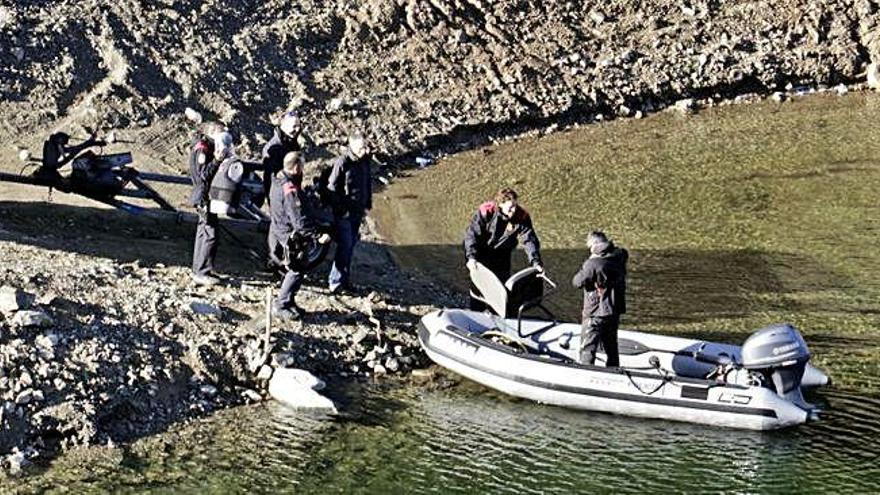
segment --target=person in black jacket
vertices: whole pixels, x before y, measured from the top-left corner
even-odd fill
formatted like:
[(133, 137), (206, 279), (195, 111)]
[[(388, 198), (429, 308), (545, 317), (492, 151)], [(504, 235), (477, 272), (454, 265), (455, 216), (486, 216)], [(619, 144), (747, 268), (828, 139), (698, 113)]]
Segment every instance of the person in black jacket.
[(619, 356), (617, 338), (620, 316), (626, 312), (626, 266), (628, 259), (628, 253), (626, 249), (616, 247), (610, 239), (601, 231), (593, 231), (588, 235), (587, 244), (591, 254), (572, 279), (573, 287), (585, 290), (583, 303), (580, 362), (593, 366), (599, 343), (603, 346), (606, 356), (606, 367), (619, 367)]
[(42, 177), (60, 178), (59, 169), (78, 156), (83, 151), (93, 146), (102, 146), (106, 144), (104, 140), (99, 140), (92, 136), (81, 144), (73, 146), (69, 146), (70, 136), (63, 132), (53, 133), (43, 144), (43, 152), (40, 166), (35, 174)]
[[(268, 239), (270, 256), (276, 265), (285, 267), (286, 272), (278, 294), (273, 303), (273, 315), (283, 320), (293, 320), (303, 318), (304, 310), (295, 304), (294, 298), (304, 279), (304, 273), (289, 262), (296, 253), (291, 253), (291, 239), (298, 235), (316, 235), (313, 220), (307, 215), (304, 206), (306, 201), (302, 186), (303, 170), (299, 152), (290, 152), (284, 157), (282, 170), (273, 176), (270, 206), (271, 221)], [(317, 241), (323, 243), (329, 242), (330, 238), (328, 234), (322, 234)]]
[(194, 140), (189, 157), (191, 178), (193, 185), (190, 202), (196, 209), (199, 218), (194, 243), (192, 267), (193, 281), (198, 285), (215, 285), (221, 281), (214, 273), (214, 262), (217, 251), (217, 231), (219, 220), (216, 214), (209, 211), (209, 188), (221, 161), (232, 152), (232, 137), (220, 124), (209, 123), (201, 134)]
[(299, 142), (299, 137), (302, 131), (302, 126), (300, 118), (296, 112), (288, 112), (283, 115), (275, 129), (273, 137), (267, 142), (262, 151), (263, 181), (265, 198), (271, 203), (271, 188), (274, 176), (282, 170), (284, 157), (290, 152), (301, 151), (301, 146)]
[(329, 175), (327, 187), (333, 209), (337, 244), (333, 263), (328, 279), (328, 285), (331, 292), (335, 294), (348, 289), (350, 285), (350, 269), (354, 248), (359, 239), (359, 229), (367, 211), (372, 208), (372, 192), (371, 159), (369, 144), (364, 136), (357, 133), (349, 137), (347, 151), (335, 161)]
[[(473, 217), (465, 232), (464, 247), (468, 270), (473, 270), (478, 262), (485, 266), (495, 274), (503, 284), (510, 276), (512, 252), (520, 241), (523, 245), (529, 263), (543, 272), (543, 265), (540, 254), (540, 243), (528, 212), (518, 204), (518, 195), (513, 189), (505, 188), (497, 194), (495, 200), (483, 203)], [(470, 309), (480, 311), (487, 308), (482, 302), (471, 298)]]

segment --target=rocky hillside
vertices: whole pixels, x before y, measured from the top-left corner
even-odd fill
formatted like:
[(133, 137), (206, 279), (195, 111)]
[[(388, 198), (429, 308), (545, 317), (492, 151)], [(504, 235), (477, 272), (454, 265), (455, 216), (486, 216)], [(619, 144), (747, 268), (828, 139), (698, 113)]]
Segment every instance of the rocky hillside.
[(17, 2), (0, 10), (0, 89), (0, 135), (5, 146), (37, 143), (34, 134), (75, 123), (142, 130), (137, 136), (145, 155), (156, 160), (178, 160), (186, 139), (180, 113), (188, 106), (227, 122), (254, 151), (271, 133), (270, 119), (284, 109), (299, 108), (307, 119), (315, 156), (351, 128), (367, 128), (385, 155), (396, 156), (442, 145), (465, 146), (492, 133), (510, 133), (560, 122), (583, 121), (657, 110), (686, 97), (721, 98), (745, 91), (771, 91), (793, 85), (833, 84), (863, 80), (867, 64), (880, 58), (877, 3), (873, 0), (770, 0), (731, 2), (708, 0), (612, 0), (601, 2), (486, 0), (247, 1), (78, 1), (65, 0), (52, 2)]

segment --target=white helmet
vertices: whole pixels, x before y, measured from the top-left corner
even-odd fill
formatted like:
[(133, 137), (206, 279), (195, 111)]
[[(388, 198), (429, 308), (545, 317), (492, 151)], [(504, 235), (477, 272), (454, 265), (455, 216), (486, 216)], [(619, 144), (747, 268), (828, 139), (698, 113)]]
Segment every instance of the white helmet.
[(224, 158), (234, 153), (234, 148), (232, 135), (226, 130), (214, 133), (211, 137), (214, 142), (214, 154), (218, 157)]

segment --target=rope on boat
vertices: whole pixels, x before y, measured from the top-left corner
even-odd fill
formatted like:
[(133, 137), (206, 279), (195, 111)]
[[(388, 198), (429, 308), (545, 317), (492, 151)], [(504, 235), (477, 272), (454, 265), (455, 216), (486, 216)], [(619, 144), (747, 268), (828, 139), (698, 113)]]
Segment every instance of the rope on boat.
[(620, 368), (627, 377), (633, 386), (640, 392), (646, 395), (652, 395), (664, 387), (667, 383), (672, 381), (668, 373), (658, 368), (658, 371), (662, 371), (661, 380), (660, 384), (658, 385), (652, 390), (648, 392), (641, 388), (641, 387), (633, 378), (629, 371), (623, 368)]
[(504, 341), (507, 344), (511, 346), (518, 346), (520, 352), (525, 353), (527, 352), (527, 348), (523, 343), (500, 331), (490, 330), (490, 331), (481, 332), (480, 336), (484, 338), (493, 337), (497, 337)]

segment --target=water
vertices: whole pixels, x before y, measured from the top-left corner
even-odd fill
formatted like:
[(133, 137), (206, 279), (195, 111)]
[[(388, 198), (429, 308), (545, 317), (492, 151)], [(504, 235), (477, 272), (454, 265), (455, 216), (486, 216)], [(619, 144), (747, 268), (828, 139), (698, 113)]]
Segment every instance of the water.
[(450, 387), (367, 387), (358, 391), (341, 418), (292, 413), (274, 404), (230, 410), (189, 427), (140, 442), (125, 452), (95, 453), (82, 460), (65, 459), (45, 473), (25, 479), (11, 492), (96, 493), (111, 491), (122, 493), (417, 493), (637, 493), (672, 492), (757, 493), (816, 493), (828, 491), (876, 492), (879, 475), (876, 412), (880, 399), (864, 399), (833, 390), (821, 395), (831, 409), (821, 422), (785, 431), (759, 433), (573, 411), (505, 398), (466, 381)]
[[(759, 326), (789, 320), (803, 331), (817, 364), (832, 376), (836, 384), (808, 397), (825, 408), (821, 421), (782, 431), (759, 433), (573, 411), (513, 399), (445, 374), (431, 384), (335, 387), (331, 392), (343, 411), (339, 418), (292, 413), (272, 404), (230, 410), (121, 449), (96, 449), (60, 457), (51, 467), (21, 480), (0, 480), (1, 492), (312, 493), (629, 493), (662, 492), (762, 493), (880, 492), (880, 268), (880, 219), (876, 191), (880, 190), (880, 135), (875, 123), (880, 96), (852, 94), (709, 110), (692, 117), (665, 114), (638, 121), (615, 122), (464, 154), (403, 179), (378, 195), (376, 215), (383, 230), (395, 241), (394, 253), (403, 265), (452, 286), (462, 286), (461, 234), (474, 207), (502, 185), (517, 186), (541, 234), (549, 273), (564, 285), (584, 255), (583, 235), (592, 228), (603, 228), (631, 251), (630, 308), (623, 326), (738, 343)], [(579, 312), (579, 294), (565, 289), (554, 296), (553, 309), (571, 319)]]

